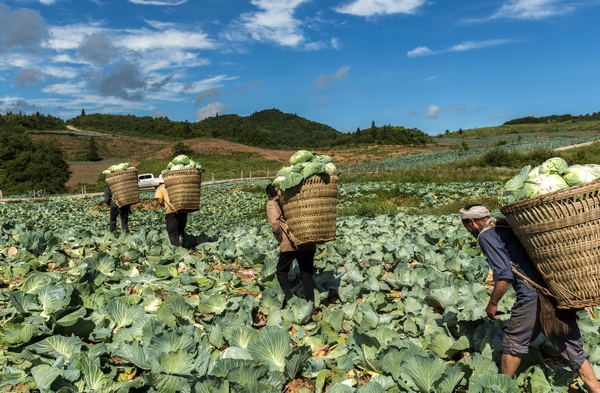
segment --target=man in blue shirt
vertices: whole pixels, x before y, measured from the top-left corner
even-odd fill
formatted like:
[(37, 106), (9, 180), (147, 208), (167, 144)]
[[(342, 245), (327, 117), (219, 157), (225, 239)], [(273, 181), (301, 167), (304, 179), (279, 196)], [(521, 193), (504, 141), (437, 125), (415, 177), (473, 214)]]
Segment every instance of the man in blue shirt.
[[(539, 284), (543, 284), (543, 279), (527, 255), (525, 250), (505, 219), (492, 217), (486, 207), (477, 204), (467, 206), (459, 211), (462, 222), (468, 232), (477, 238), (477, 243), (485, 255), (493, 275), (494, 286), (486, 310), (487, 317), (495, 320), (499, 302), (510, 286), (514, 288), (517, 298), (511, 309), (511, 315), (502, 340), (503, 349), (500, 372), (512, 377), (520, 364), (522, 355), (528, 353), (529, 345), (541, 331), (539, 315), (540, 310), (537, 291), (513, 274), (513, 267), (522, 275)], [(574, 315), (570, 319), (568, 332), (548, 337), (555, 347), (571, 368), (577, 372), (590, 391), (600, 393), (600, 384), (588, 359), (588, 355), (583, 349), (583, 341)], [(569, 310), (574, 314), (575, 310)]]

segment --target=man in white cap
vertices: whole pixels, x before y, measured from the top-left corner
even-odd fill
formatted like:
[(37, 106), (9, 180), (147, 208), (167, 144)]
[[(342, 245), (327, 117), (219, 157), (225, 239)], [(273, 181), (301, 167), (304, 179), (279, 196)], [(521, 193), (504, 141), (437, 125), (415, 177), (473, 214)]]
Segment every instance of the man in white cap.
[[(485, 255), (493, 275), (494, 286), (486, 310), (487, 317), (497, 320), (496, 314), (500, 300), (512, 284), (516, 294), (516, 301), (511, 309), (511, 317), (505, 330), (502, 342), (503, 349), (500, 372), (512, 377), (520, 364), (522, 355), (528, 353), (528, 347), (541, 331), (539, 313), (540, 309), (537, 291), (513, 274), (513, 267), (522, 275), (543, 286), (543, 279), (527, 255), (524, 248), (504, 218), (491, 217), (488, 209), (484, 205), (474, 204), (459, 210), (462, 222), (468, 232), (477, 238), (477, 243)], [(583, 341), (577, 324), (575, 310), (563, 310), (574, 314), (568, 320), (568, 332), (556, 334), (548, 337), (556, 349), (572, 369), (576, 371), (591, 392), (600, 393), (600, 384), (588, 359), (588, 355), (583, 349)]]

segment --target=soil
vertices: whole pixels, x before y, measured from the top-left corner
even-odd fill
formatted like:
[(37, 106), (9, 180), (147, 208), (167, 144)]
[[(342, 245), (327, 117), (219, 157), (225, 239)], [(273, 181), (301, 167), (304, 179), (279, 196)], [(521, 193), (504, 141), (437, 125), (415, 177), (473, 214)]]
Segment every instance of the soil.
[[(77, 190), (84, 185), (96, 183), (99, 174), (109, 166), (123, 162), (127, 162), (134, 166), (145, 160), (162, 159), (169, 158), (172, 154), (173, 141), (163, 141), (136, 137), (103, 135), (95, 136), (95, 142), (102, 160), (97, 162), (81, 161), (75, 161), (86, 149), (90, 137), (65, 134), (31, 134), (31, 138), (35, 141), (46, 141), (55, 143), (63, 149), (71, 174), (67, 187), (72, 190)], [(347, 166), (410, 154), (448, 149), (437, 145), (415, 146), (387, 145), (350, 148), (334, 148), (327, 150), (313, 150), (317, 154), (325, 154), (330, 156), (338, 167)], [(196, 153), (211, 155), (229, 155), (240, 152), (245, 153), (254, 153), (268, 160), (279, 161), (282, 165), (288, 165), (289, 159), (297, 150), (274, 150), (255, 147), (213, 138), (195, 138), (182, 141)]]

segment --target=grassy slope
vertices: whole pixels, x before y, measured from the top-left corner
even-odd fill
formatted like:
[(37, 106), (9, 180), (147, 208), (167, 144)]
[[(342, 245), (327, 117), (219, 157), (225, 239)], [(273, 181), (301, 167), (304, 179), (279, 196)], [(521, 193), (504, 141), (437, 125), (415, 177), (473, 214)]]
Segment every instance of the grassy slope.
[[(81, 185), (87, 185), (90, 192), (103, 170), (115, 163), (128, 162), (137, 167), (140, 173), (151, 172), (158, 175), (173, 156), (172, 150), (174, 142), (143, 138), (106, 135), (94, 138), (102, 160), (97, 162), (89, 162), (75, 161), (77, 156), (84, 151), (89, 142), (89, 136), (75, 135), (64, 133), (36, 133), (30, 135), (34, 141), (54, 141), (61, 147), (70, 166), (71, 177), (67, 185), (72, 191), (78, 191)], [(205, 177), (218, 179), (242, 177), (273, 176), (283, 166), (288, 164), (289, 159), (296, 150), (268, 150), (212, 138), (196, 138), (183, 141), (194, 151), (190, 155), (206, 168)], [(413, 153), (447, 149), (447, 147), (431, 145), (427, 147), (381, 146), (354, 148), (336, 148), (331, 150), (315, 151), (315, 153), (330, 155), (336, 164), (340, 167)]]
[[(423, 147), (391, 146), (374, 146), (355, 148), (336, 148), (331, 150), (317, 151), (317, 153), (330, 155), (339, 168), (409, 154), (459, 148), (467, 144), (471, 146), (492, 146), (523, 141), (576, 137), (585, 138), (598, 135), (600, 128), (600, 122), (570, 123), (515, 125), (481, 128), (451, 133), (434, 138), (437, 144)], [(82, 153), (89, 142), (90, 136), (85, 133), (36, 133), (31, 135), (34, 140), (52, 140), (59, 144), (65, 152), (65, 157), (70, 164), (71, 177), (67, 185), (71, 190), (76, 191), (83, 185), (88, 185), (92, 190), (97, 182), (99, 173), (114, 163), (127, 162), (138, 167), (139, 173), (150, 172), (157, 174), (166, 166), (172, 156), (173, 142), (144, 138), (106, 135), (95, 138), (102, 160), (97, 162), (87, 162), (75, 161), (77, 155)], [(261, 149), (227, 141), (211, 138), (196, 138), (183, 141), (192, 149), (191, 156), (201, 163), (206, 169), (205, 178), (223, 179), (223, 178), (271, 176), (282, 166), (287, 164), (289, 158), (295, 151)], [(489, 168), (483, 171), (461, 173), (461, 178), (472, 175), (483, 180), (506, 178), (507, 174), (501, 170)], [(435, 168), (434, 173), (427, 173), (422, 170), (412, 173), (404, 173), (398, 180), (411, 179), (425, 181), (433, 176), (443, 176), (444, 168)], [(455, 168), (448, 176), (453, 177), (458, 175)]]

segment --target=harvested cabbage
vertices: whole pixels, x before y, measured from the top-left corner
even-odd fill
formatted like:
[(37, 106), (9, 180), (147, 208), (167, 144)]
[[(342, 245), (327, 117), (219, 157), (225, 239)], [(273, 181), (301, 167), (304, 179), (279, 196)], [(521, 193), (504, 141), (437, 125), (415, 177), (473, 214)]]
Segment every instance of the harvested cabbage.
[(300, 150), (292, 155), (290, 159), (290, 166), (284, 166), (278, 171), (273, 182), (274, 185), (278, 185), (281, 191), (295, 186), (299, 184), (304, 180), (316, 174), (321, 174), (334, 175), (337, 171), (336, 167), (333, 163), (331, 157), (326, 155), (317, 155), (307, 150)]
[(188, 165), (190, 162), (190, 160), (188, 156), (186, 155), (177, 155), (171, 162), (175, 165)]
[(557, 174), (561, 175), (568, 167), (568, 163), (562, 158), (558, 157), (554, 157), (547, 160), (540, 165), (540, 170), (539, 170), (541, 174)]
[(292, 155), (289, 161), (291, 165), (299, 164), (313, 160), (314, 154), (307, 150), (300, 150), (298, 151)]
[(129, 163), (125, 162), (126, 163), (123, 163), (112, 165), (107, 169), (101, 172), (105, 175), (112, 173), (118, 172), (130, 169), (135, 169), (135, 167), (132, 167)]
[(325, 165), (325, 172), (330, 175), (332, 175), (336, 173), (337, 171), (337, 167), (331, 162), (330, 162)]
[(519, 174), (506, 182), (503, 188), (502, 193), (500, 199), (500, 203), (503, 205), (513, 203), (521, 199), (522, 199), (522, 191), (525, 180), (527, 179), (531, 171), (531, 167), (532, 166), (528, 165), (523, 168)]
[(563, 177), (569, 186), (573, 186), (589, 182), (596, 180), (600, 178), (600, 165), (592, 164), (585, 165), (573, 165), (568, 167), (563, 173)]
[(526, 198), (532, 198), (541, 195), (547, 194), (562, 189), (570, 187), (560, 175), (553, 173), (549, 174), (545, 175), (544, 174), (525, 180), (523, 187), (523, 196)]
[(317, 162), (306, 162), (302, 164), (302, 175), (304, 179), (305, 179), (315, 174), (325, 172), (325, 167), (326, 166), (321, 163)]
[(186, 155), (179, 155), (172, 160), (172, 161), (167, 164), (167, 168), (161, 172), (161, 175), (166, 173), (172, 170), (180, 170), (185, 169), (189, 170), (192, 169), (196, 169), (200, 171), (200, 172), (204, 172), (205, 170), (200, 163), (196, 162), (192, 159), (191, 159)]
[(530, 198), (560, 190), (568, 187), (593, 181), (600, 180), (600, 165), (595, 164), (577, 165), (569, 166), (565, 160), (559, 157), (555, 157), (547, 160), (542, 164), (531, 169), (529, 165), (523, 168), (519, 174), (506, 182), (498, 199), (501, 205), (510, 204), (526, 198)]

